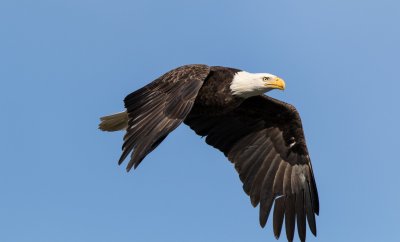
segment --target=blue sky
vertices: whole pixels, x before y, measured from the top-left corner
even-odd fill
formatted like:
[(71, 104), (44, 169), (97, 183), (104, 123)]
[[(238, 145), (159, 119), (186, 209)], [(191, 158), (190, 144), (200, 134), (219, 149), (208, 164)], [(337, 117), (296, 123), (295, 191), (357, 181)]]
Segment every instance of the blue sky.
[(400, 118), (399, 105), (400, 7), (398, 1), (337, 0), (319, 1), (213, 1), (209, 0), (195, 1), (59, 0), (15, 1), (1, 0), (0, 5), (0, 96), (2, 133), (0, 137), (1, 156), (0, 169), (0, 241), (30, 242), (189, 241), (274, 241), (270, 222), (264, 230), (258, 226), (258, 210), (252, 207), (232, 166), (221, 153), (207, 145), (187, 127), (181, 126), (144, 160), (138, 169), (130, 173), (117, 165), (123, 133), (103, 133), (97, 130), (98, 118), (103, 115), (123, 110), (123, 97), (174, 67), (190, 63), (201, 63), (234, 67), (253, 72), (271, 72), (286, 79), (287, 88), (284, 92), (272, 91), (270, 95), (295, 105), (301, 114), (320, 196), (321, 212), (317, 219), (318, 235), (316, 239), (308, 232), (308, 241), (396, 241), (400, 214), (399, 161), (397, 154), (400, 134), (396, 124)]

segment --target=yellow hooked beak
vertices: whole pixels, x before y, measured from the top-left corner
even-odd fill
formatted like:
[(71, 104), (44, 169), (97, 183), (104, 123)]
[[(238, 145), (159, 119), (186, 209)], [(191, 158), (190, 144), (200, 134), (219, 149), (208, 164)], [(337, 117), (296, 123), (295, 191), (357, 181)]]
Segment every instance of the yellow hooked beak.
[(271, 80), (267, 80), (264, 85), (269, 88), (276, 89), (284, 90), (285, 88), (285, 84), (284, 80), (278, 77), (276, 77)]

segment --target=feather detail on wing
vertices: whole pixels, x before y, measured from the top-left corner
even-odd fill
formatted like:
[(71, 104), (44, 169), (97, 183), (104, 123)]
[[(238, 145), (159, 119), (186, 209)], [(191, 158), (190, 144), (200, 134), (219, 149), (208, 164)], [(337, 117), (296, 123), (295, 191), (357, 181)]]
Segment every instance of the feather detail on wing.
[(295, 226), (297, 220), (298, 233), (301, 241), (305, 241), (306, 233), (306, 218), (311, 231), (316, 236), (315, 214), (319, 213), (318, 195), (303, 132), (300, 116), (294, 107), (290, 105), (266, 96), (256, 96), (247, 99), (236, 109), (228, 113), (218, 116), (197, 115), (192, 113), (185, 121), (198, 135), (205, 136), (208, 144), (222, 151), (235, 166), (243, 185), (244, 190), (250, 197), (253, 206), (260, 205), (260, 226), (265, 227), (273, 204), (275, 203), (273, 215), (273, 226), (276, 239), (280, 236), (284, 219), (288, 241), (293, 241)]
[(209, 74), (210, 68), (205, 65), (187, 65), (175, 69), (165, 74), (146, 86), (128, 95), (124, 100), (125, 105), (129, 117), (127, 130), (124, 138), (123, 151), (119, 161), (120, 165), (130, 153), (132, 155), (127, 166), (127, 172), (133, 167), (136, 168), (144, 158), (148, 154), (158, 146), (167, 136), (171, 132), (180, 125), (191, 109), (198, 92), (202, 85), (204, 80)]

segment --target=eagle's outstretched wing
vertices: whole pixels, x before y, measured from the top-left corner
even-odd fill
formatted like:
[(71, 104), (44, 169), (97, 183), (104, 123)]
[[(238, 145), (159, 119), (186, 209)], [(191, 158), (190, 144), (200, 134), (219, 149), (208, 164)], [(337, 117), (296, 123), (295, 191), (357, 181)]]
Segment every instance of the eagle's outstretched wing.
[(186, 65), (168, 72), (146, 86), (128, 95), (124, 100), (125, 105), (129, 117), (128, 126), (124, 138), (123, 151), (119, 161), (119, 165), (123, 162), (127, 156), (131, 153), (131, 158), (127, 166), (128, 171), (133, 167), (137, 167), (147, 154), (156, 148), (167, 136), (171, 132), (180, 125), (190, 111), (198, 92), (202, 85), (204, 80), (209, 74), (210, 68), (205, 65)]
[(250, 196), (253, 207), (260, 204), (260, 223), (263, 228), (267, 221), (273, 202), (275, 202), (273, 217), (273, 223), (274, 233), (277, 239), (280, 235), (283, 222), (285, 217), (287, 239), (293, 241), (296, 217), (297, 219), (298, 234), (302, 242), (306, 238), (306, 217), (312, 234), (316, 234), (315, 214), (319, 214), (319, 204), (317, 190), (303, 132), (300, 116), (294, 107), (290, 105), (266, 96), (256, 96), (247, 99), (236, 109), (221, 116), (212, 116), (191, 114), (185, 121), (198, 135), (205, 136), (208, 144), (222, 151), (235, 166), (243, 183), (244, 191)]

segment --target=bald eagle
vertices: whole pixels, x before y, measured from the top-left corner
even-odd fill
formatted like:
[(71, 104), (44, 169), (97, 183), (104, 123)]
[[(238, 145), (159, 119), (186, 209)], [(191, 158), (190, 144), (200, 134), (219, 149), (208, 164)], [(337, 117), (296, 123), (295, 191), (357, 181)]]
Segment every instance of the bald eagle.
[(274, 236), (279, 239), (284, 219), (286, 230), (286, 236), (289, 241), (293, 240), (296, 220), (300, 241), (306, 241), (306, 220), (312, 233), (316, 236), (316, 227), (315, 214), (319, 215), (319, 202), (316, 184), (299, 114), (293, 106), (262, 94), (274, 89), (285, 89), (285, 82), (277, 76), (267, 73), (251, 73), (232, 68), (195, 64), (178, 67), (166, 73), (152, 82), (127, 96), (124, 100), (126, 111), (101, 118), (100, 129), (104, 131), (126, 130), (121, 156), (118, 163), (121, 164), (130, 153), (127, 171), (138, 166), (144, 158), (160, 144), (167, 136), (183, 122), (205, 139), (206, 143), (221, 151), (234, 165), (242, 182), (245, 193), (250, 196), (251, 204), (255, 207), (259, 204), (259, 220), (261, 227), (265, 226), (274, 202), (273, 221)]

